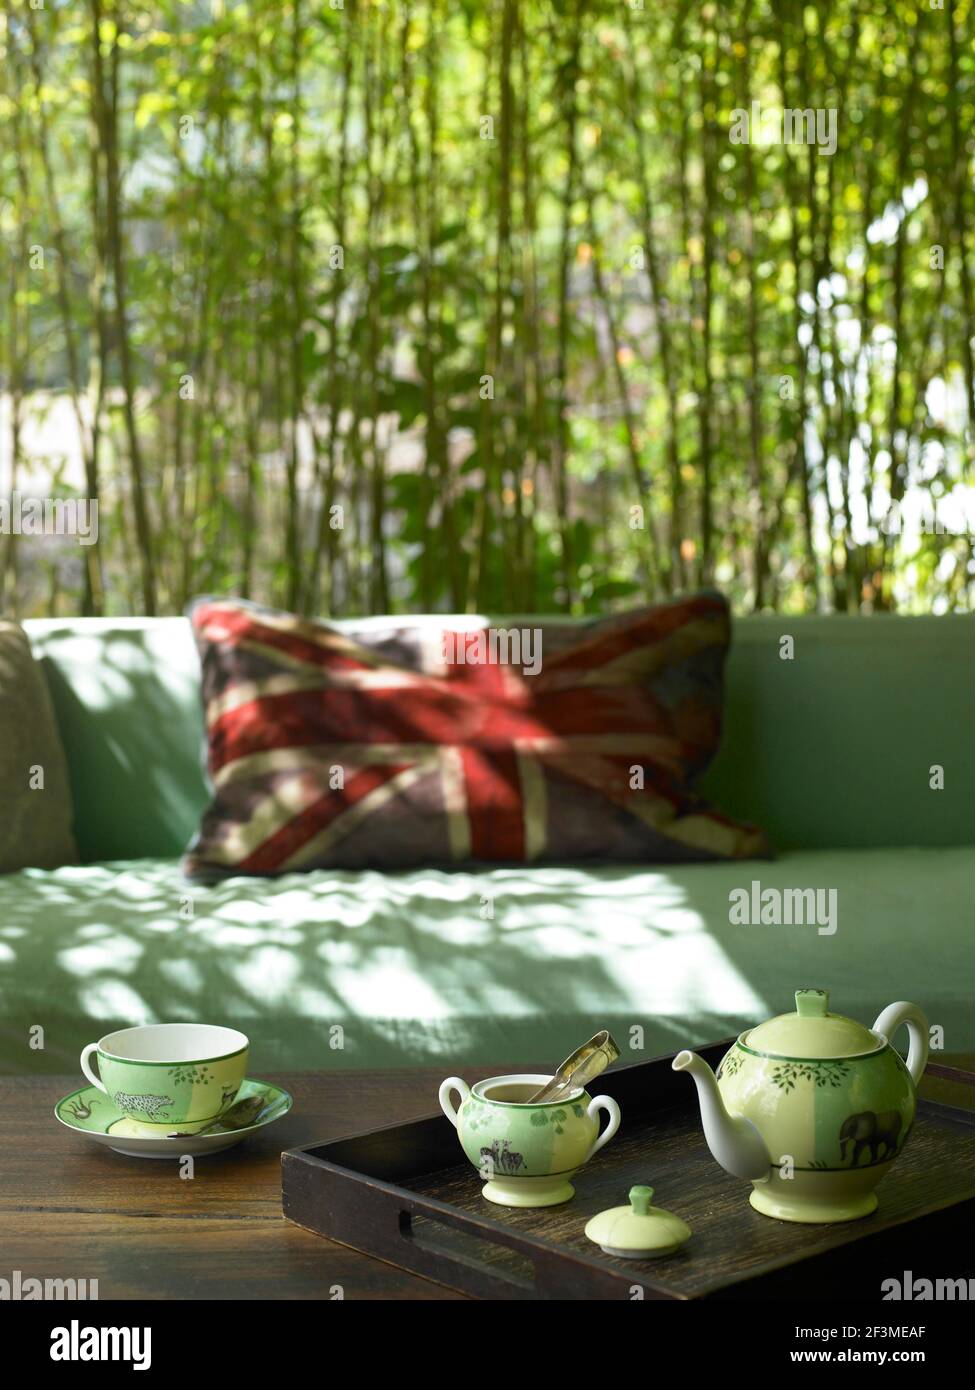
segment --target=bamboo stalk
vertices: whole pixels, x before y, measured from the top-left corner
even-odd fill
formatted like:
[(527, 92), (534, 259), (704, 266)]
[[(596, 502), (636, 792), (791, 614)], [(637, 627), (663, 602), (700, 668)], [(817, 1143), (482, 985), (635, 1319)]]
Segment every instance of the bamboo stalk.
[[(101, 25), (105, 15), (101, 0), (90, 0), (93, 79), (92, 93), (97, 127), (104, 156), (106, 239), (114, 286), (114, 322), (123, 395), (123, 413), (128, 445), (135, 526), (139, 543), (139, 565), (143, 611), (150, 616), (156, 612), (156, 590), (153, 537), (146, 499), (142, 455), (135, 415), (136, 380), (128, 317), (127, 282), (118, 139), (120, 83), (120, 52), (117, 26), (109, 43), (107, 72), (102, 53)], [(121, 11), (113, 6), (116, 27), (121, 21)]]
[[(417, 362), (422, 382), (425, 415), (424, 456), (420, 477), (419, 506), (422, 530), (425, 535), (431, 524), (434, 470), (439, 468), (439, 415), (433, 335), (431, 293), (432, 231), (423, 191), (424, 186), (419, 137), (414, 123), (413, 104), (414, 95), (411, 42), (413, 19), (412, 5), (407, 0), (404, 9), (399, 48), (401, 78), (404, 94), (405, 115), (404, 120), (409, 153), (410, 181), (410, 199), (420, 258), (422, 338), (417, 347)], [(424, 544), (420, 556), (419, 598), (422, 611), (429, 612), (433, 607), (434, 581), (434, 558), (432, 547)]]
[(476, 610), (492, 608), (492, 577), (489, 566), (491, 544), (497, 529), (503, 550), (506, 537), (502, 495), (503, 465), (499, 458), (503, 445), (502, 435), (506, 403), (515, 384), (507, 377), (502, 377), (502, 342), (505, 323), (505, 301), (510, 275), (511, 249), (511, 197), (513, 130), (513, 110), (511, 70), (517, 15), (515, 0), (502, 0), (498, 80), (500, 108), (498, 122), (497, 206), (495, 226), (495, 251), (491, 321), (487, 331), (484, 372), (494, 383), (493, 397), (482, 396), (480, 409), (479, 454), (484, 480), (475, 550), (475, 577), (470, 596)]
[(522, 179), (522, 271), (525, 289), (520, 326), (523, 342), (526, 412), (528, 427), (525, 449), (525, 463), (519, 491), (528, 493), (520, 512), (524, 519), (520, 557), (522, 612), (535, 612), (537, 607), (537, 541), (536, 520), (541, 459), (544, 435), (545, 378), (541, 347), (539, 282), (535, 241), (539, 227), (530, 124), (530, 96), (531, 76), (527, 33), (524, 15), (520, 14), (518, 40), (521, 98), (519, 151)]
[[(622, 362), (622, 344), (617, 323), (601, 266), (601, 256), (592, 189), (586, 188), (585, 195), (587, 204), (592, 252), (591, 265), (596, 296), (602, 311), (610, 346), (611, 365), (623, 421), (627, 454), (633, 485), (641, 506), (646, 508), (650, 492), (650, 481), (643, 464), (637, 429)], [(648, 593), (653, 596), (658, 584), (658, 566), (652, 525), (646, 528), (647, 546), (642, 557)]]
[[(89, 498), (97, 507), (99, 496), (99, 477), (96, 434), (88, 427), (81, 404), (85, 395), (68, 281), (68, 245), (51, 161), (49, 125), (43, 91), (43, 76), (34, 9), (29, 4), (24, 11), (30, 40), (29, 54), (35, 93), (37, 121), (37, 148), (41, 163), (45, 192), (49, 209), (51, 232), (56, 254), (57, 298), (68, 369), (69, 392), (77, 429)], [(87, 616), (101, 614), (104, 602), (100, 544), (97, 538), (85, 551), (83, 614)]]
[(561, 551), (562, 605), (566, 611), (573, 611), (575, 596), (575, 570), (567, 468), (569, 451), (568, 384), (570, 319), (569, 282), (574, 240), (572, 228), (572, 209), (576, 194), (578, 167), (577, 130), (579, 115), (576, 87), (580, 67), (581, 47), (581, 0), (573, 0), (569, 16), (568, 51), (563, 70), (561, 96), (567, 166), (561, 197), (561, 218), (558, 265), (557, 347), (555, 369), (556, 413), (555, 447), (552, 468)]
[[(804, 319), (800, 299), (802, 291), (802, 262), (798, 216), (799, 192), (793, 163), (787, 148), (783, 147), (783, 163), (789, 211), (789, 246), (794, 278), (792, 293), (793, 307), (792, 326), (793, 360), (797, 379), (795, 423), (784, 483), (778, 496), (774, 499), (768, 529), (769, 547), (775, 543), (783, 522), (786, 498), (795, 483), (799, 484), (801, 513), (805, 554), (803, 586), (807, 606), (817, 609), (819, 601), (819, 571), (813, 531), (812, 501), (805, 441), (808, 407), (806, 398), (808, 361), (800, 342)], [(779, 49), (779, 83), (784, 108), (788, 104), (789, 79), (785, 43)]]
[[(10, 493), (11, 505), (17, 491), (22, 460), (22, 430), (28, 366), (32, 353), (30, 316), (26, 304), (29, 241), (27, 223), (30, 206), (30, 193), (26, 175), (25, 144), (22, 134), (22, 116), (15, 105), (11, 123), (19, 202), (15, 215), (15, 250), (10, 269), (10, 291), (8, 305), (7, 361), (10, 405), (9, 435), (10, 463)], [(16, 620), (21, 609), (18, 575), (19, 538), (12, 525), (6, 536), (0, 573), (0, 608)]]
[[(315, 611), (321, 600), (321, 565), (323, 552), (327, 557), (325, 599), (326, 611), (334, 613), (336, 546), (336, 531), (331, 524), (337, 489), (337, 475), (339, 455), (339, 426), (342, 397), (347, 377), (340, 355), (340, 312), (343, 295), (344, 272), (333, 268), (329, 296), (329, 353), (331, 365), (327, 406), (328, 430), (327, 459), (324, 475), (320, 464), (326, 453), (320, 448), (316, 451), (318, 463), (316, 482), (318, 513), (316, 541), (310, 565), (308, 611)], [(344, 251), (347, 238), (346, 205), (346, 187), (349, 165), (349, 118), (353, 69), (352, 31), (357, 18), (353, 0), (346, 21), (342, 24), (341, 71), (341, 90), (338, 121), (339, 146), (334, 215), (335, 243)]]
[[(367, 202), (366, 234), (367, 246), (367, 328), (369, 349), (366, 375), (368, 412), (370, 507), (370, 572), (369, 601), (372, 612), (388, 612), (390, 607), (385, 535), (383, 525), (385, 506), (385, 477), (383, 455), (379, 435), (380, 397), (380, 369), (382, 346), (379, 294), (380, 265), (377, 253), (380, 242), (384, 197), (383, 165), (386, 145), (384, 127), (377, 111), (377, 94), (386, 88), (386, 11), (373, 22), (371, 12), (367, 22), (367, 35), (363, 46), (365, 69), (363, 83), (363, 109), (366, 145)], [(373, 42), (377, 59), (371, 58)]]
[(960, 108), (963, 88), (960, 78), (958, 32), (955, 0), (946, 0), (945, 20), (948, 32), (949, 76), (949, 114), (953, 171), (951, 184), (954, 240), (954, 253), (957, 258), (963, 310), (961, 346), (966, 382), (966, 407), (970, 429), (975, 425), (975, 350), (972, 345), (975, 328), (975, 297), (969, 260), (966, 195), (969, 183), (967, 142), (962, 132)]
[(292, 137), (288, 156), (289, 212), (288, 261), (290, 308), (289, 323), (291, 352), (289, 444), (286, 469), (287, 492), (286, 549), (287, 578), (286, 599), (288, 609), (298, 608), (301, 594), (301, 544), (299, 532), (299, 430), (304, 411), (304, 347), (305, 297), (302, 259), (302, 196), (299, 167), (299, 157), (302, 128), (302, 75), (301, 44), (302, 22), (301, 0), (290, 0), (291, 20), (289, 37)]
[[(747, 393), (748, 407), (748, 448), (750, 491), (750, 521), (752, 532), (751, 558), (753, 581), (753, 609), (758, 612), (765, 606), (768, 559), (765, 544), (765, 485), (763, 453), (762, 384), (756, 215), (758, 189), (751, 140), (741, 146), (745, 193), (745, 251), (748, 291), (747, 317), (748, 369)], [(751, 0), (746, 0), (742, 17), (740, 74), (743, 94), (752, 91), (751, 67), (749, 57), (752, 40), (751, 19)]]
[[(887, 429), (889, 459), (888, 490), (892, 503), (899, 504), (903, 498), (906, 484), (907, 452), (900, 442), (902, 403), (902, 385), (901, 368), (908, 329), (905, 317), (905, 287), (906, 227), (910, 216), (908, 206), (901, 200), (897, 229), (895, 236), (892, 272), (892, 294), (894, 347)], [(910, 144), (908, 136), (916, 99), (918, 75), (916, 58), (921, 25), (915, 24), (913, 28), (908, 68), (910, 75), (907, 95), (902, 105), (898, 146), (897, 173), (898, 190), (906, 190), (910, 168)], [(897, 541), (885, 530), (882, 545), (882, 577), (881, 600), (884, 608), (894, 607), (890, 556)]]
[(716, 95), (710, 45), (702, 41), (700, 95), (703, 177), (702, 238), (703, 243), (701, 281), (702, 286), (700, 376), (698, 419), (699, 429), (699, 455), (701, 474), (700, 505), (700, 547), (697, 577), (699, 585), (710, 585), (713, 569), (714, 520), (713, 515), (714, 457), (713, 421), (714, 401), (714, 381), (712, 363), (714, 278), (716, 253), (713, 214), (716, 201), (715, 146), (713, 112)]
[[(664, 278), (657, 250), (654, 198), (649, 177), (646, 135), (642, 115), (647, 105), (641, 75), (641, 62), (637, 53), (631, 12), (628, 5), (623, 6), (623, 17), (629, 52), (627, 112), (637, 151), (636, 176), (640, 195), (641, 231), (659, 349), (662, 383), (665, 396), (667, 428), (666, 451), (669, 471), (670, 519), (667, 563), (662, 568), (661, 579), (666, 590), (672, 593), (681, 567), (680, 544), (683, 522), (683, 481), (681, 473), (679, 440), (678, 375), (671, 335), (668, 306), (665, 302)], [(654, 528), (655, 519), (648, 505), (647, 529)]]

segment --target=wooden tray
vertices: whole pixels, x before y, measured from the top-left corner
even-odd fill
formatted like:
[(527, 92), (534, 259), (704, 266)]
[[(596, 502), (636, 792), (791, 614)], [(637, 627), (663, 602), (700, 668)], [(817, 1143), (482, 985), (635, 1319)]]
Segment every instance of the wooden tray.
[[(679, 1299), (814, 1296), (880, 1300), (882, 1280), (911, 1270), (916, 1277), (963, 1277), (975, 1251), (975, 1074), (932, 1065), (927, 1073), (955, 1084), (962, 1106), (920, 1098), (911, 1140), (879, 1188), (880, 1208), (870, 1217), (848, 1224), (810, 1226), (773, 1221), (750, 1208), (748, 1184), (726, 1175), (709, 1154), (700, 1129), (696, 1090), (687, 1076), (672, 1072), (668, 1056), (605, 1073), (591, 1090), (616, 1097), (624, 1118), (618, 1135), (573, 1179), (577, 1197), (562, 1206), (542, 1210), (493, 1207), (480, 1196), (481, 1182), (461, 1151), (455, 1130), (442, 1114), (282, 1154), (284, 1215), (300, 1226), (474, 1297), (513, 1299)], [(656, 1261), (630, 1261), (604, 1255), (584, 1234), (585, 1224), (594, 1213), (625, 1202), (629, 1187), (640, 1181), (654, 1186), (656, 1202), (687, 1220), (694, 1235), (679, 1254)], [(699, 1050), (714, 1068), (729, 1045), (730, 1039)]]

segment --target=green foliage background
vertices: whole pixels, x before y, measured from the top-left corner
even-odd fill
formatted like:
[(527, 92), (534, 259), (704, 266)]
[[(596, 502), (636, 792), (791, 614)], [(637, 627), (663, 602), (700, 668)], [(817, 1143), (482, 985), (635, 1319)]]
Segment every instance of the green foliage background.
[[(673, 0), (259, 0), (11, 0), (1, 21), (0, 198), (5, 291), (0, 301), (1, 489), (68, 490), (69, 459), (82, 460), (85, 493), (101, 503), (98, 546), (0, 536), (0, 600), (10, 611), (175, 612), (198, 591), (231, 592), (326, 615), (392, 610), (595, 611), (716, 581), (740, 608), (971, 608), (975, 575), (971, 531), (952, 523), (973, 479), (972, 131), (975, 96), (970, 0), (685, 3)], [(832, 157), (813, 145), (731, 142), (734, 109), (834, 109), (839, 143)], [(945, 533), (884, 533), (891, 502), (930, 517), (954, 499)], [(31, 443), (57, 405), (71, 410), (52, 450)]]

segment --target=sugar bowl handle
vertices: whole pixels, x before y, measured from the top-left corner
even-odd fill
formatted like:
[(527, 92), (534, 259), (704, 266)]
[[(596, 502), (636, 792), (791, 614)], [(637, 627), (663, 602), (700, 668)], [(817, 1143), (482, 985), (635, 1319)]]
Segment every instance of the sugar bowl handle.
[[(439, 1103), (445, 1115), (456, 1130), (458, 1122), (458, 1111), (470, 1093), (470, 1086), (460, 1077), (449, 1077), (443, 1081), (439, 1089)], [(455, 1108), (450, 1099), (451, 1095), (455, 1090), (460, 1096), (459, 1105)]]
[(919, 1084), (927, 1062), (929, 1043), (929, 1027), (927, 1018), (919, 1006), (906, 1001), (894, 1002), (883, 1010), (874, 1023), (873, 1030), (886, 1038), (889, 1043), (901, 1024), (907, 1025), (909, 1036), (909, 1049), (906, 1065), (915, 1085)]
[(587, 1109), (587, 1115), (594, 1120), (600, 1110), (604, 1110), (609, 1117), (609, 1122), (604, 1130), (599, 1134), (589, 1152), (586, 1161), (592, 1158), (615, 1134), (619, 1128), (621, 1116), (619, 1107), (615, 1099), (606, 1095), (600, 1095), (591, 1100)]

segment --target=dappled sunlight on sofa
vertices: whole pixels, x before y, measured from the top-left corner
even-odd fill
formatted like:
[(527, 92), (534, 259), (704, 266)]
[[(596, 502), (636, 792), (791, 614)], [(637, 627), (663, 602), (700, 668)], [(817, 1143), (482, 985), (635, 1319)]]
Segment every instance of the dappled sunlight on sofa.
[[(394, 1060), (403, 1047), (402, 1063), (450, 1056), (452, 1047), (502, 1048), (507, 1028), (532, 1027), (544, 1050), (546, 1030), (571, 1032), (594, 1013), (639, 1021), (637, 981), (649, 981), (652, 955), (681, 941), (678, 977), (691, 995), (694, 974), (726, 976), (730, 996), (745, 1010), (760, 1003), (736, 973), (669, 871), (545, 867), (527, 875), (519, 871), (295, 874), (274, 880), (236, 878), (211, 886), (187, 885), (172, 861), (130, 861), (0, 878), (0, 986), (6, 998), (2, 1064), (9, 1071), (72, 1062), (76, 1047), (120, 1023), (189, 1019), (233, 1020), (267, 1042), (273, 1060), (310, 1065), (317, 1055), (325, 1066)], [(25, 1032), (33, 1022), (45, 1026), (45, 1055), (28, 1055)], [(328, 1047), (336, 1023), (346, 1031), (342, 1053)]]
[[(970, 923), (975, 913), (975, 848), (795, 851), (761, 863), (500, 866), (485, 870), (327, 871), (268, 878), (238, 877), (207, 885), (186, 883), (175, 858), (130, 860), (0, 875), (0, 1070), (76, 1072), (79, 1049), (117, 1025), (204, 1019), (241, 1027), (253, 1036), (255, 1067), (359, 1067), (557, 1059), (598, 1026), (614, 1029), (629, 1060), (714, 1040), (786, 1008), (797, 985), (817, 983), (832, 990), (836, 1008), (855, 1017), (871, 1017), (891, 999), (911, 993), (945, 1029), (957, 1051), (975, 1042), (971, 1018), (956, 982), (970, 975)], [(755, 879), (778, 889), (828, 888), (837, 892), (839, 919), (835, 935), (820, 936), (815, 926), (740, 925), (729, 920), (729, 899)], [(36, 1026), (43, 1026), (43, 1051), (29, 1046)]]

